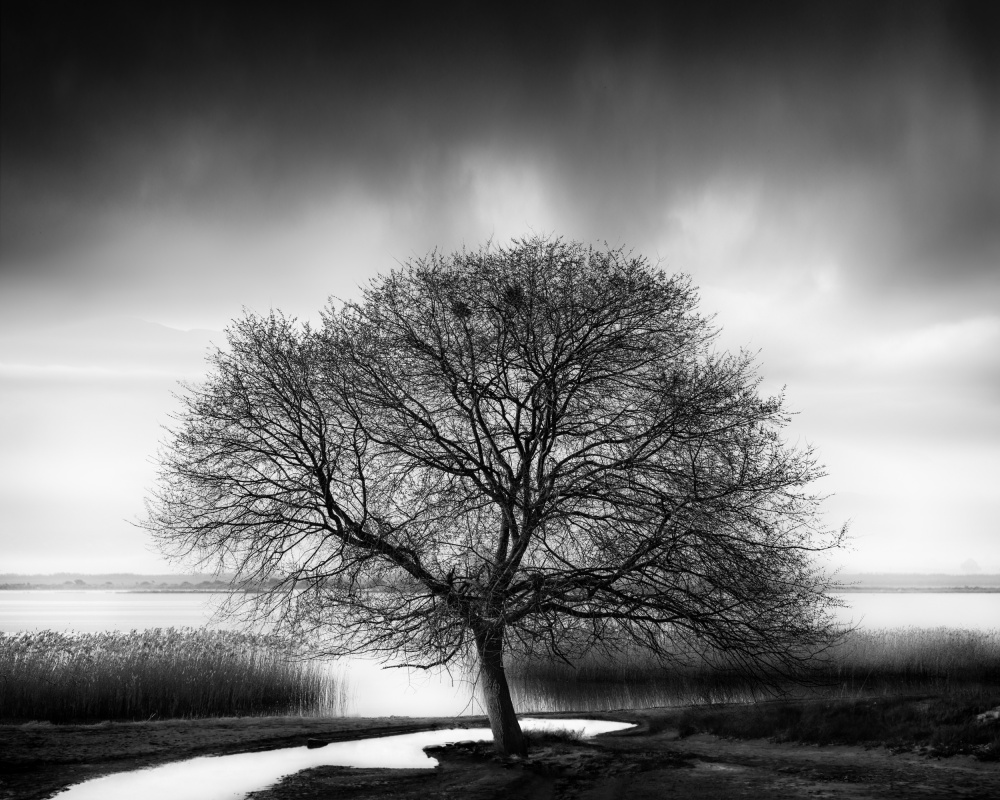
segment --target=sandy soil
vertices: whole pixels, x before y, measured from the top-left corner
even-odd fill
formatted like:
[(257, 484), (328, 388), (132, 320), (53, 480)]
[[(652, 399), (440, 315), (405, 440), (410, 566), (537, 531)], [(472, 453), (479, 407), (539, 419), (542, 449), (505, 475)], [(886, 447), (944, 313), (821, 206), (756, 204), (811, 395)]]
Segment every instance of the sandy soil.
[[(662, 712), (651, 710), (588, 715), (637, 722), (637, 728), (579, 744), (556, 744), (535, 748), (527, 760), (495, 758), (490, 745), (454, 746), (431, 751), (441, 764), (435, 770), (381, 770), (323, 767), (290, 776), (274, 787), (250, 795), (253, 800), (314, 800), (340, 798), (427, 800), (490, 800), (513, 797), (528, 800), (643, 800), (647, 798), (751, 798), (755, 800), (797, 798), (1000, 798), (1000, 765), (979, 762), (969, 757), (934, 759), (910, 753), (894, 755), (882, 748), (824, 747), (730, 740), (704, 735), (680, 739)], [(442, 719), (428, 718), (337, 719), (259, 718), (61, 726), (44, 725), (0, 726), (0, 799), (40, 800), (73, 783), (104, 774), (203, 755), (261, 750), (304, 743), (309, 738), (329, 741), (447, 727), (484, 725), (483, 718)]]

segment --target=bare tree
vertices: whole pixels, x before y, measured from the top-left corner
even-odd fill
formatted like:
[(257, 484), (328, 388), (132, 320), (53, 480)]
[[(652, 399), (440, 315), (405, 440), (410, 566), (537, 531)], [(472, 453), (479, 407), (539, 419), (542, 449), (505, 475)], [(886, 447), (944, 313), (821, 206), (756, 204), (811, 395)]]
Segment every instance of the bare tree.
[(573, 659), (583, 648), (638, 646), (669, 656), (679, 643), (704, 643), (750, 671), (791, 669), (831, 639), (828, 582), (811, 564), (814, 552), (839, 545), (842, 534), (822, 528), (809, 484), (821, 474), (811, 450), (788, 447), (778, 435), (787, 418), (780, 397), (762, 398), (752, 356), (717, 353), (711, 323), (696, 313), (696, 295), (685, 276), (670, 276), (625, 251), (534, 239), (447, 256), (434, 254), (373, 281), (359, 301), (330, 305), (316, 329), (278, 315), (245, 317), (228, 330), (229, 348), (213, 354), (210, 378), (184, 395), (185, 408), (163, 453), (161, 477), (145, 522), (167, 551), (214, 560), (248, 582), (269, 581), (257, 612), (309, 636), (317, 654), (369, 653), (423, 668), (463, 659), (474, 660), (497, 748), (506, 754), (526, 751), (504, 673), (505, 653)]

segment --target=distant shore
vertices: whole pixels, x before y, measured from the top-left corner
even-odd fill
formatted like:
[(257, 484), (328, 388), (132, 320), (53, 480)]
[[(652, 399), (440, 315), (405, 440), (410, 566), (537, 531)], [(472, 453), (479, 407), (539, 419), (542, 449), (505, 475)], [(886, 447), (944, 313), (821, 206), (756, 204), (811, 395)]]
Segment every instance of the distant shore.
[[(83, 586), (67, 586), (8, 584), (0, 584), (0, 591), (98, 592), (102, 591), (129, 594), (215, 594), (229, 591), (228, 585), (213, 588), (173, 586), (146, 588), (93, 585)], [(896, 594), (989, 594), (1000, 593), (1000, 587), (992, 586), (917, 587), (874, 587), (846, 587), (838, 589), (837, 594), (858, 594), (873, 593)], [(251, 593), (261, 590), (245, 589), (244, 592)]]
[(856, 587), (850, 586), (837, 589), (837, 594), (865, 593), (919, 593), (923, 594), (932, 593), (1000, 593), (1000, 586), (937, 586), (931, 587), (911, 586), (907, 587), (889, 586), (872, 586)]
[[(54, 575), (23, 574), (0, 574), (0, 591), (62, 590), (67, 591), (120, 591), (140, 593), (198, 593), (229, 592), (232, 576), (228, 575), (187, 574), (171, 575), (148, 575), (125, 573), (95, 574), (59, 573)], [(838, 593), (1000, 593), (1000, 574), (938, 574), (863, 573), (839, 575)], [(268, 588), (263, 585), (257, 587), (248, 587), (250, 591)]]

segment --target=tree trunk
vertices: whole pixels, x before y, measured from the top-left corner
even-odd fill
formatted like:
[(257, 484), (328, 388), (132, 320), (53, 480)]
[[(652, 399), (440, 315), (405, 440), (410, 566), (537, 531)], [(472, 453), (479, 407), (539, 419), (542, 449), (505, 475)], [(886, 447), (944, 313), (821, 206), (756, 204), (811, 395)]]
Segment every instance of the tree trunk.
[(526, 755), (527, 751), (526, 743), (516, 716), (510, 694), (503, 663), (503, 628), (491, 628), (474, 632), (479, 662), (479, 683), (494, 739), (495, 748), (502, 755)]

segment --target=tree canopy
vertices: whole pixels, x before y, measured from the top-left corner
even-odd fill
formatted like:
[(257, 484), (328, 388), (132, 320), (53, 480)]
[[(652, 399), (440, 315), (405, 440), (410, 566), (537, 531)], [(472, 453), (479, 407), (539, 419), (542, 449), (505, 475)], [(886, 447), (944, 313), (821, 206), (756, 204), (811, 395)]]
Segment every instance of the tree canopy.
[(585, 648), (639, 646), (668, 656), (679, 643), (710, 646), (748, 669), (790, 669), (832, 637), (827, 580), (813, 565), (813, 553), (839, 545), (842, 533), (823, 528), (811, 483), (822, 474), (811, 449), (790, 447), (779, 435), (788, 418), (781, 397), (762, 397), (753, 355), (718, 352), (712, 321), (699, 315), (692, 283), (625, 251), (551, 239), (531, 239), (447, 255), (434, 253), (373, 280), (355, 301), (331, 301), (314, 327), (278, 314), (246, 315), (228, 328), (228, 347), (213, 352), (208, 380), (185, 389), (182, 411), (161, 455), (161, 476), (145, 524), (168, 552), (197, 555), (269, 589), (255, 597), (275, 622), (308, 634), (318, 654), (368, 653), (423, 667), (461, 659), (478, 663), (480, 687), (499, 750), (524, 752), (504, 673), (503, 657), (512, 651), (571, 660)]

